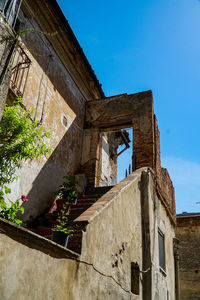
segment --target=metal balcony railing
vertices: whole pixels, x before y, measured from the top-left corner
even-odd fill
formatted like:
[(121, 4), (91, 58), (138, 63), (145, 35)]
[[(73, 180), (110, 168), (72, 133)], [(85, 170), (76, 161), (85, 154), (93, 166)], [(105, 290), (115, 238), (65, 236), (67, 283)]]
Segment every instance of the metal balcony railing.
[(7, 20), (13, 28), (15, 26), (21, 4), (22, 0), (0, 0), (0, 10), (6, 18)]
[(13, 67), (12, 72), (10, 87), (17, 97), (23, 97), (24, 92), (28, 76), (29, 70), (30, 65), (31, 61), (21, 46), (18, 46), (16, 52), (14, 59)]

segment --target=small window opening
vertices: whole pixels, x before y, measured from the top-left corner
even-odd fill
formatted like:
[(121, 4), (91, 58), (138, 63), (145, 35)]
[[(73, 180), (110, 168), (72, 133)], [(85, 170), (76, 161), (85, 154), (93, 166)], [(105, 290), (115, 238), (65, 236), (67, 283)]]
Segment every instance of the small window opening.
[(139, 284), (140, 272), (139, 265), (136, 263), (132, 262), (131, 265), (131, 292), (137, 295), (139, 295)]
[(159, 250), (159, 266), (163, 269), (161, 270), (165, 270), (165, 248), (164, 239), (164, 235), (158, 228), (158, 234)]
[(67, 116), (66, 118), (66, 116), (63, 116), (63, 121), (62, 119), (63, 122), (63, 124), (66, 128), (68, 124)]

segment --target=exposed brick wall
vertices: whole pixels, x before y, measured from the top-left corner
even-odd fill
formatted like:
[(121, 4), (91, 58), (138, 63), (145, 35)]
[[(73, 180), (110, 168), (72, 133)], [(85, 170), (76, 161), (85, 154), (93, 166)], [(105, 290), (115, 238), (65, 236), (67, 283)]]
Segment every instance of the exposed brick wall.
[(93, 158), (95, 159), (92, 159), (87, 162), (83, 165), (81, 167), (79, 171), (81, 173), (82, 173), (86, 174), (88, 182), (91, 184), (95, 185), (95, 177), (97, 165), (97, 159)]
[(154, 114), (154, 151), (155, 155), (154, 168), (156, 172), (156, 178), (160, 195), (164, 203), (166, 208), (172, 219), (175, 224), (176, 222), (176, 216), (175, 197), (174, 188), (168, 172), (167, 169), (161, 167), (161, 160), (160, 155), (161, 157), (160, 150), (160, 133), (158, 127), (156, 116)]
[(168, 172), (167, 169), (163, 168), (161, 168), (162, 179), (161, 190), (162, 194), (164, 198), (165, 203), (174, 222), (175, 224), (176, 222), (176, 213), (175, 198), (175, 194), (173, 184), (171, 180)]
[(179, 241), (179, 256), (180, 278), (180, 288), (181, 300), (200, 299), (200, 264), (199, 266), (200, 258), (200, 216), (190, 217), (186, 217), (177, 217), (177, 221), (176, 236)]
[(88, 176), (89, 182), (95, 183), (95, 176), (99, 177), (101, 172), (97, 167), (99, 138), (99, 133), (102, 128), (106, 131), (114, 129), (122, 129), (124, 126), (133, 128), (133, 170), (134, 170), (144, 167), (150, 167), (155, 171), (158, 191), (163, 202), (173, 222), (176, 223), (176, 214), (174, 192), (173, 185), (167, 170), (161, 168), (160, 149), (160, 134), (157, 123), (156, 117), (154, 113), (153, 102), (153, 96), (151, 91), (148, 91), (130, 95), (125, 94), (86, 103), (86, 111), (85, 126), (91, 133), (89, 154), (87, 163), (84, 164), (81, 171), (85, 171), (86, 175)]
[(135, 158), (135, 164), (133, 167), (134, 170), (146, 166), (154, 168), (154, 142), (153, 121), (153, 115), (152, 111), (148, 112), (143, 115), (141, 115), (137, 118), (134, 118), (133, 123), (133, 154)]
[(158, 127), (156, 115), (154, 115), (154, 154), (155, 152), (154, 161), (154, 168), (156, 172), (157, 180), (158, 184), (161, 186), (162, 179), (161, 170), (161, 166), (160, 149), (160, 133)]
[[(125, 94), (94, 101), (90, 101), (86, 103), (86, 108), (85, 127), (88, 132), (89, 129), (91, 133), (90, 144), (90, 151), (88, 159), (92, 162), (96, 158), (98, 161), (98, 140), (95, 134), (95, 130), (103, 132), (115, 130), (120, 130), (124, 128), (133, 127), (133, 154), (135, 158), (133, 170), (148, 166), (149, 167), (154, 168), (155, 163), (154, 150), (154, 126), (153, 97), (151, 91), (142, 92), (130, 95)], [(91, 182), (95, 182), (94, 177)], [(91, 175), (86, 173), (89, 177)]]

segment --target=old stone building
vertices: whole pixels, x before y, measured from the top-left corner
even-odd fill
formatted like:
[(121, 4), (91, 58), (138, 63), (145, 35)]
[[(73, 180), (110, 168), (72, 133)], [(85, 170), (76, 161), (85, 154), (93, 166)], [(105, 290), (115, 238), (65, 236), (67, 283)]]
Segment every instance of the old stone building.
[(185, 300), (200, 299), (200, 251), (199, 253), (200, 245), (200, 213), (187, 213), (177, 214), (177, 220), (176, 235), (179, 241), (179, 246), (180, 276), (180, 299)]
[[(159, 132), (153, 106), (153, 96), (151, 90), (129, 95), (125, 94), (106, 97), (91, 67), (58, 4), (55, 0), (0, 1), (1, 40), (0, 53), (2, 57), (1, 70), (1, 111), (6, 101), (10, 106), (16, 97), (22, 97), (24, 106), (33, 109), (35, 118), (45, 130), (51, 130), (50, 143), (53, 149), (49, 156), (30, 163), (24, 163), (19, 173), (19, 179), (11, 185), (13, 201), (24, 193), (30, 200), (25, 206), (24, 222), (32, 224), (32, 232), (0, 219), (0, 264), (1, 268), (0, 285), (0, 300), (28, 299), (77, 300), (113, 299), (174, 300), (179, 298), (176, 248), (175, 231), (176, 215), (173, 185), (166, 169), (161, 168)], [(51, 228), (41, 228), (37, 223), (38, 217), (46, 215), (55, 200), (55, 192), (61, 182), (63, 177), (69, 171), (75, 172), (82, 180), (82, 192), (79, 196), (78, 202), (70, 207), (70, 222), (75, 231), (66, 249), (52, 242), (50, 236)], [(132, 128), (133, 134), (132, 174), (116, 185), (118, 145), (124, 145), (125, 150), (130, 142), (125, 128)]]

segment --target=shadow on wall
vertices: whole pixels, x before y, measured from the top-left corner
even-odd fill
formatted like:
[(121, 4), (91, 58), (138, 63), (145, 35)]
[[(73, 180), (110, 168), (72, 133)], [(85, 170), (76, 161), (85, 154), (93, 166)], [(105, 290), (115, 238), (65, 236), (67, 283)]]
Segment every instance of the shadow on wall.
[(29, 220), (34, 218), (40, 214), (51, 205), (55, 198), (55, 192), (58, 187), (63, 181), (63, 176), (65, 176), (68, 171), (73, 171), (77, 170), (80, 166), (81, 151), (82, 145), (82, 131), (78, 137), (76, 125), (72, 124), (47, 161), (40, 171), (39, 173), (32, 183), (32, 187), (26, 197), (31, 201), (24, 203), (25, 210), (25, 214), (23, 216), (23, 221)]
[[(58, 92), (59, 95), (64, 99), (67, 104), (72, 110), (76, 112), (77, 117), (82, 116), (82, 107), (84, 104), (85, 100), (79, 90), (75, 83), (64, 66), (54, 52), (53, 49), (51, 49), (43, 42), (44, 36), (40, 34), (34, 33), (27, 33), (23, 38), (23, 42), (35, 60), (43, 71), (48, 77), (53, 86), (54, 92)], [(77, 120), (80, 125), (80, 119), (77, 119)], [(27, 26), (30, 27), (29, 23)]]
[[(25, 221), (33, 219), (40, 214), (51, 205), (55, 198), (55, 192), (58, 187), (63, 181), (63, 176), (69, 171), (75, 172), (80, 166), (82, 152), (82, 140), (83, 132), (82, 132), (84, 117), (85, 99), (68, 73), (57, 57), (52, 55), (51, 49), (45, 46), (42, 40), (44, 38), (35, 33), (28, 33), (23, 39), (23, 41), (40, 67), (47, 76), (53, 86), (52, 90), (56, 98), (55, 101), (59, 107), (59, 101), (65, 101), (70, 108), (75, 113), (76, 117), (44, 165), (40, 168), (41, 164), (39, 163), (36, 170), (33, 169), (31, 163), (29, 170), (38, 174), (32, 182), (28, 182), (33, 184), (27, 196), (31, 201), (24, 203), (25, 213), (23, 216), (23, 221)], [(28, 79), (25, 93), (29, 89), (30, 82)], [(27, 181), (26, 174), (27, 168), (23, 175), (24, 181)], [(59, 135), (59, 127), (54, 134)], [(52, 128), (45, 128), (46, 130), (50, 130)], [(21, 184), (23, 185), (23, 179), (21, 179)], [(60, 95), (64, 99), (60, 100)], [(51, 62), (48, 67), (49, 60)], [(36, 101), (38, 99), (32, 99)]]

